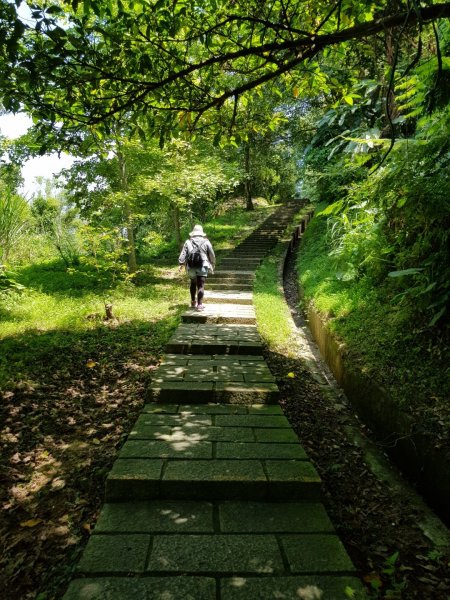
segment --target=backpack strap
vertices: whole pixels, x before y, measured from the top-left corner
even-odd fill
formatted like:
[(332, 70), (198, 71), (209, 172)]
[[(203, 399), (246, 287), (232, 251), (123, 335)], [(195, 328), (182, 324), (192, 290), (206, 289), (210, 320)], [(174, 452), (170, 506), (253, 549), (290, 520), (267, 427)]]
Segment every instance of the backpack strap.
[(191, 249), (194, 250), (196, 249), (202, 252), (204, 252), (205, 251), (203, 247), (203, 240), (199, 241), (201, 242), (196, 242), (192, 239), (188, 241), (190, 241), (193, 248)]

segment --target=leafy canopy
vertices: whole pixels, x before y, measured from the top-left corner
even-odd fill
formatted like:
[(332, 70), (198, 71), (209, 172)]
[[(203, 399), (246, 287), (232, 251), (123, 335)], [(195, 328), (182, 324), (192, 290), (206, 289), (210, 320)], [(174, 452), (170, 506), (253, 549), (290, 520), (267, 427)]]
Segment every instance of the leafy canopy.
[(55, 131), (63, 141), (79, 140), (86, 125), (107, 133), (113, 120), (130, 119), (138, 131), (158, 133), (161, 140), (178, 128), (190, 130), (201, 125), (216, 130), (221, 127), (222, 108), (226, 107), (231, 122), (237, 106), (275, 81), (291, 91), (294, 97), (307, 97), (314, 91), (342, 90), (340, 82), (321, 69), (321, 56), (356, 42), (364, 44), (367, 39), (390, 28), (422, 25), (431, 20), (450, 17), (450, 3), (421, 4), (402, 1), (362, 2), (339, 0), (331, 4), (326, 0), (307, 3), (303, 0), (136, 0), (84, 0), (82, 5), (76, 0), (68, 3), (30, 3), (31, 15), (27, 22), (19, 18), (12, 3), (1, 0), (0, 27), (5, 35), (0, 61), (4, 77), (0, 87), (0, 95), (6, 109), (16, 111), (23, 108), (33, 113), (40, 129)]

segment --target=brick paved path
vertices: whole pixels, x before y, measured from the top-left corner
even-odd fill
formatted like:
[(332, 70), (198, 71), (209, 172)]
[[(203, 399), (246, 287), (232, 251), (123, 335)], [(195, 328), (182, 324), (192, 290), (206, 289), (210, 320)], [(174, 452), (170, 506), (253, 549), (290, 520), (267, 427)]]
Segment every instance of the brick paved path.
[[(354, 568), (321, 503), (320, 480), (278, 404), (278, 387), (262, 356), (262, 345), (256, 328), (252, 297), (254, 270), (291, 221), (295, 209), (292, 205), (278, 211), (221, 262), (221, 269), (207, 280), (206, 311), (187, 310), (180, 326), (167, 344), (167, 353), (153, 379), (147, 402), (110, 472), (106, 486), (106, 502), (64, 600), (263, 600), (276, 599), (337, 600), (362, 597), (361, 585), (354, 575)], [(357, 596), (349, 596), (349, 589), (358, 590)]]

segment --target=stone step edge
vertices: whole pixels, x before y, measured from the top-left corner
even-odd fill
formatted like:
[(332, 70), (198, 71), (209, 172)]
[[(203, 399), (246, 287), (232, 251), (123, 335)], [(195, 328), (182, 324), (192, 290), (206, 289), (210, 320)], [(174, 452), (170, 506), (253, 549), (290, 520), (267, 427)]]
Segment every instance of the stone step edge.
[[(143, 576), (134, 576), (121, 577), (110, 573), (101, 577), (93, 575), (84, 578), (76, 574), (62, 600), (91, 600), (110, 597), (127, 598), (134, 600), (147, 597), (170, 598), (174, 600), (184, 600), (189, 597), (198, 600), (237, 600), (264, 600), (264, 598), (299, 598), (298, 591), (304, 589), (306, 595), (318, 588), (323, 594), (323, 600), (337, 598), (342, 599), (346, 597), (346, 589), (352, 590), (356, 593), (355, 598), (362, 600), (367, 598), (362, 582), (354, 575), (313, 573), (297, 575), (275, 575), (271, 573), (251, 575), (236, 579), (235, 575), (218, 577), (213, 574), (205, 575), (201, 574), (187, 575), (172, 574), (163, 576), (147, 573)], [(96, 590), (96, 595), (92, 596), (92, 590)], [(313, 598), (310, 594), (304, 598)]]
[(236, 296), (227, 297), (227, 296), (214, 295), (214, 291), (209, 292), (206, 290), (204, 299), (205, 303), (214, 304), (237, 304), (243, 306), (251, 306), (253, 303), (253, 297), (247, 298), (240, 298)]
[(209, 314), (202, 312), (195, 313), (187, 312), (182, 315), (182, 323), (198, 323), (221, 324), (233, 323), (246, 324), (248, 325), (256, 323), (256, 316), (240, 316)]
[(253, 292), (253, 285), (247, 284), (238, 284), (233, 282), (228, 284), (215, 282), (207, 283), (207, 289), (215, 291), (224, 291), (222, 290), (230, 291), (234, 291), (238, 292), (240, 291)]
[[(289, 499), (281, 503), (234, 501), (175, 501), (169, 504), (164, 500), (133, 502), (106, 503), (101, 511), (92, 534), (103, 533), (163, 533), (190, 534), (213, 533), (221, 534), (284, 533), (297, 533), (301, 534), (314, 533), (335, 533), (334, 527), (322, 502), (296, 502)], [(182, 519), (175, 521), (170, 517), (174, 512)], [(159, 515), (158, 510), (168, 508), (164, 515)]]
[(248, 355), (261, 356), (263, 353), (263, 346), (261, 342), (239, 342), (233, 343), (229, 341), (221, 343), (219, 342), (206, 343), (200, 342), (169, 342), (164, 349), (168, 353), (187, 355), (191, 354), (198, 355), (204, 355), (208, 354), (215, 355), (233, 355), (231, 356)]
[(173, 459), (166, 458), (152, 459), (120, 458), (115, 461), (106, 481), (105, 500), (110, 502), (159, 499), (174, 500), (189, 500), (282, 501), (288, 498), (298, 501), (321, 501), (321, 480), (312, 464), (306, 459)]
[(147, 389), (147, 398), (151, 401), (158, 403), (180, 404), (181, 402), (205, 404), (212, 403), (240, 404), (251, 405), (256, 403), (269, 404), (276, 404), (280, 398), (280, 392), (278, 386), (274, 383), (255, 383), (244, 385), (237, 383), (214, 381), (204, 383), (188, 382), (169, 382), (161, 384), (151, 384)]

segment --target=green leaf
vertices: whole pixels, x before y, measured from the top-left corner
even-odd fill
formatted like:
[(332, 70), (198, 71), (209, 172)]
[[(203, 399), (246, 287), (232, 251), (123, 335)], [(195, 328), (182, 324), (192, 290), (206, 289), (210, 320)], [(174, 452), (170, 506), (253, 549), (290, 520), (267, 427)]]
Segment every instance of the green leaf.
[(424, 270), (423, 268), (409, 268), (409, 269), (394, 271), (389, 272), (388, 275), (390, 277), (395, 278), (418, 274)]
[(338, 214), (342, 209), (344, 205), (344, 201), (340, 200), (329, 205), (324, 209), (317, 213), (317, 216), (326, 216)]
[(435, 325), (438, 321), (444, 314), (446, 312), (447, 308), (445, 305), (439, 312), (435, 314), (429, 323), (430, 328), (431, 327)]

